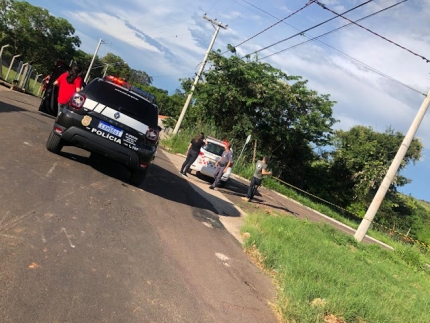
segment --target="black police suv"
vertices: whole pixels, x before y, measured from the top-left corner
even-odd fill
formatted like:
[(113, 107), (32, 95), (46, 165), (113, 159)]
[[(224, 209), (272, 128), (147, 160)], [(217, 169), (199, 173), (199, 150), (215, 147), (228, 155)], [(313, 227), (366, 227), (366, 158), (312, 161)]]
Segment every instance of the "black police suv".
[(112, 76), (108, 76), (104, 78), (97, 78), (90, 82), (82, 91), (75, 93), (66, 106), (57, 117), (46, 144), (47, 149), (54, 153), (59, 153), (64, 145), (76, 146), (97, 154), (113, 159), (127, 166), (131, 172), (130, 182), (134, 185), (141, 185), (155, 157), (159, 141), (158, 110), (154, 96), (127, 83), (123, 80)]

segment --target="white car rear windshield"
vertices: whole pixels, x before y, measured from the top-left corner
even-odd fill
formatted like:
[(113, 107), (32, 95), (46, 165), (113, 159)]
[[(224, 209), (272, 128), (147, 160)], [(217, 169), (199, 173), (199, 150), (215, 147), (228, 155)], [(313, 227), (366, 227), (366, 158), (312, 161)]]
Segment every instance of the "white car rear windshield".
[(223, 145), (216, 144), (211, 142), (207, 142), (209, 143), (203, 147), (203, 149), (209, 152), (218, 156), (222, 156), (222, 152), (223, 153), (225, 149)]

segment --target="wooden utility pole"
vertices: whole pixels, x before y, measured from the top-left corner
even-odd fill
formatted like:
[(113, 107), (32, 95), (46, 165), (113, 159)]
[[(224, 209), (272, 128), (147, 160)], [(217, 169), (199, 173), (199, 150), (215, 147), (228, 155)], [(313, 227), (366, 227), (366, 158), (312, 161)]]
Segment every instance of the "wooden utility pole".
[(179, 118), (174, 129), (173, 134), (177, 134), (186, 112), (192, 97), (195, 87), (197, 84), (200, 78), (200, 76), (202, 72), (207, 61), (208, 56), (211, 50), (217, 36), (220, 28), (227, 29), (227, 25), (223, 26), (221, 23), (216, 21), (209, 18), (205, 15), (202, 17), (206, 20), (207, 20), (212, 23), (212, 24), (215, 28), (215, 32), (213, 36), (212, 40), (208, 48), (203, 61), (198, 72), (196, 76), (190, 92), (185, 103)]

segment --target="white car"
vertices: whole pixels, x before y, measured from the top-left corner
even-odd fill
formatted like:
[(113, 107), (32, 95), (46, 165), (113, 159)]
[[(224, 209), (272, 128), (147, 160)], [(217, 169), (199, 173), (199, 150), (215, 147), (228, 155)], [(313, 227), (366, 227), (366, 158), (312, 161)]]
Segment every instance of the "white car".
[[(213, 178), (214, 176), (215, 169), (214, 165), (218, 159), (220, 159), (225, 149), (225, 142), (211, 137), (206, 138), (207, 144), (201, 148), (199, 155), (196, 160), (191, 166), (190, 169), (194, 170), (202, 174)], [(232, 171), (232, 164), (223, 175), (221, 179), (221, 186), (224, 186), (228, 180)]]

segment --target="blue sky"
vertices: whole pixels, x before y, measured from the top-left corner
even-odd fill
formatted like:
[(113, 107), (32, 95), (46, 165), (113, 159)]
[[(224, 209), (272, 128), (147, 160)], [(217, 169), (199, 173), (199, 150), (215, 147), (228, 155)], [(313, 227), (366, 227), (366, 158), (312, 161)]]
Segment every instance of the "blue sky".
[[(171, 92), (180, 87), (179, 78), (194, 77), (203, 58), (214, 32), (212, 25), (201, 17), (206, 14), (228, 26), (227, 30), (221, 30), (213, 48), (225, 51), (227, 44), (236, 45), (261, 31), (305, 5), (309, 0), (261, 0), (160, 0), (151, 2), (138, 0), (71, 0), (67, 1), (31, 0), (31, 4), (47, 8), (54, 16), (63, 17), (72, 23), (82, 42), (81, 49), (89, 53), (94, 53), (99, 37), (107, 42), (100, 47), (99, 55), (104, 56), (108, 51), (120, 56), (133, 68), (145, 71), (154, 79), (153, 85)], [(356, 26), (352, 25), (314, 41), (286, 50), (290, 47), (346, 24), (346, 20), (338, 18), (308, 32), (260, 52), (258, 57), (292, 75), (299, 75), (309, 80), (309, 87), (323, 94), (329, 94), (337, 103), (334, 108), (334, 117), (340, 121), (335, 128), (347, 130), (356, 124), (370, 126), (375, 130), (383, 132), (389, 126), (404, 133), (408, 130), (430, 86), (430, 63)], [(395, 7), (360, 22), (364, 26), (422, 56), (430, 58), (430, 39), (428, 19), (430, 15), (430, 0), (410, 0)], [(247, 55), (335, 16), (314, 3), (293, 16), (237, 48), (239, 55)], [(402, 192), (430, 202), (429, 184), (430, 180), (430, 122), (428, 114), (424, 119), (417, 134), (426, 147), (422, 160), (414, 166), (409, 166), (402, 174), (411, 179), (412, 183), (402, 188)], [(393, 0), (375, 0), (346, 15), (349, 19), (356, 20), (398, 2)], [(340, 13), (364, 2), (364, 0), (320, 0), (334, 11)]]

